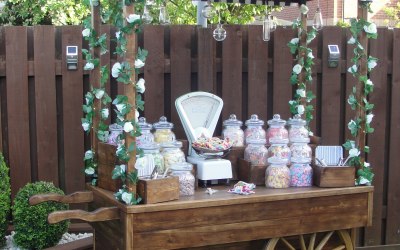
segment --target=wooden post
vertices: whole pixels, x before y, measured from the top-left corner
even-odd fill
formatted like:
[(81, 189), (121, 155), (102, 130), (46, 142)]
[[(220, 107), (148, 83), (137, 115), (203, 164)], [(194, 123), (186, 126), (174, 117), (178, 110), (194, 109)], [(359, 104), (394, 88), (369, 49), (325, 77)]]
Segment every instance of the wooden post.
[[(136, 82), (136, 74), (135, 72), (131, 75), (130, 84), (124, 85), (124, 94), (128, 97), (128, 101), (132, 106), (132, 110), (127, 115), (126, 119), (129, 120), (135, 119), (136, 101), (136, 91), (134, 85)], [(126, 34), (127, 44), (127, 51), (125, 57), (125, 61), (130, 64), (134, 71), (134, 64), (136, 56), (137, 46), (136, 35), (134, 31), (130, 34)], [(127, 165), (127, 174), (135, 170), (136, 154), (136, 147), (130, 154), (130, 159)], [(128, 6), (124, 6), (124, 16), (127, 17), (131, 14), (134, 14), (134, 3)], [(131, 143), (135, 141), (135, 138), (127, 134), (125, 140), (127, 149)], [(128, 181), (127, 185), (129, 192), (136, 193), (136, 186), (129, 182)]]
[[(302, 29), (300, 38), (299, 43), (301, 47), (307, 48), (307, 14), (305, 14), (301, 13), (301, 27), (303, 27)], [(307, 86), (305, 76), (306, 72), (304, 68), (304, 66), (298, 77), (299, 84), (304, 84), (304, 88), (306, 92), (307, 90)], [(301, 51), (301, 53), (299, 49), (299, 59), (302, 58), (303, 58), (304, 62), (305, 62), (307, 55), (306, 51), (304, 50)], [(307, 103), (306, 98), (301, 98), (300, 101), (301, 99), (300, 105), (303, 105), (305, 109), (307, 105)]]

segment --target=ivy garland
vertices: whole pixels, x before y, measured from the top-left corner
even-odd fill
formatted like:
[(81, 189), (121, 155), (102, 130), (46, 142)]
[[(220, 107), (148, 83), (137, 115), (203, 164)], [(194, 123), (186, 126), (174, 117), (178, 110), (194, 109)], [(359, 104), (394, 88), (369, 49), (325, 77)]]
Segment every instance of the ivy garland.
[[(123, 202), (128, 205), (137, 204), (142, 200), (135, 194), (128, 191), (127, 186), (127, 181), (135, 185), (138, 180), (138, 174), (136, 169), (131, 172), (127, 172), (126, 164), (130, 159), (130, 155), (134, 150), (140, 157), (143, 155), (140, 149), (136, 149), (135, 140), (127, 147), (124, 142), (127, 134), (133, 137), (141, 136), (141, 132), (137, 123), (139, 115), (139, 110), (144, 111), (144, 102), (142, 96), (145, 90), (145, 80), (141, 78), (137, 82), (132, 84), (132, 80), (138, 74), (140, 69), (144, 66), (148, 52), (138, 47), (138, 49), (134, 65), (132, 65), (127, 61), (116, 62), (112, 67), (111, 74), (117, 82), (128, 85), (135, 89), (136, 97), (136, 103), (132, 104), (128, 102), (128, 97), (124, 95), (118, 95), (113, 101), (104, 89), (110, 73), (108, 65), (100, 66), (100, 59), (95, 57), (87, 50), (82, 50), (86, 60), (85, 70), (92, 70), (97, 67), (100, 67), (101, 77), (100, 89), (96, 89), (91, 86), (90, 91), (86, 93), (85, 98), (86, 102), (83, 106), (83, 111), (85, 115), (82, 119), (82, 126), (85, 132), (89, 133), (93, 125), (93, 117), (97, 115), (100, 119), (98, 127), (93, 129), (98, 139), (102, 142), (106, 142), (109, 135), (108, 126), (105, 121), (109, 116), (109, 105), (113, 103), (117, 117), (117, 123), (123, 127), (124, 132), (119, 137), (120, 142), (117, 146), (116, 155), (121, 165), (116, 165), (112, 173), (112, 179), (121, 179), (123, 183), (122, 188), (114, 195), (118, 200)], [(142, 21), (140, 15), (134, 14), (127, 16), (123, 16), (123, 8), (136, 2), (144, 3), (140, 0), (135, 1), (129, 0), (123, 1), (110, 1), (108, 10), (104, 12), (103, 20), (110, 18), (119, 31), (115, 35), (115, 40), (117, 44), (115, 53), (123, 59), (127, 51), (127, 40), (126, 35), (140, 32)], [(91, 50), (97, 47), (100, 48), (101, 54), (107, 53), (106, 44), (106, 33), (98, 36), (91, 26), (90, 17), (84, 23), (85, 28), (82, 32), (84, 39), (88, 41)], [(90, 175), (95, 173), (97, 168), (96, 153), (92, 149), (85, 152), (84, 163), (85, 161), (85, 174)], [(98, 112), (93, 108), (96, 101), (101, 101), (101, 108)], [(131, 112), (135, 112), (135, 118), (130, 120), (125, 117)]]
[[(347, 43), (354, 45), (354, 56), (352, 59), (353, 65), (348, 70), (354, 77), (358, 79), (358, 84), (352, 88), (352, 92), (349, 96), (347, 101), (352, 110), (362, 109), (361, 115), (358, 111), (355, 118), (348, 123), (348, 128), (352, 136), (355, 138), (374, 132), (374, 128), (371, 127), (371, 122), (374, 116), (372, 112), (374, 105), (368, 101), (368, 96), (373, 92), (374, 86), (373, 82), (368, 78), (368, 74), (362, 74), (360, 71), (361, 64), (366, 61), (368, 72), (371, 72), (372, 69), (376, 67), (378, 59), (372, 56), (368, 56), (366, 50), (360, 42), (359, 39), (360, 34), (364, 33), (368, 38), (377, 39), (377, 29), (375, 24), (362, 19), (351, 19), (351, 25), (350, 29), (352, 36)], [(368, 146), (362, 148), (353, 140), (348, 140), (343, 145), (349, 152), (349, 165), (358, 167), (356, 181), (356, 185), (371, 185), (374, 175), (369, 163), (360, 156), (362, 151), (367, 155), (370, 151)], [(370, 3), (363, 6), (370, 11)], [(356, 96), (358, 92), (361, 92), (361, 98)]]
[[(290, 80), (290, 84), (298, 86), (294, 96), (294, 99), (289, 101), (290, 110), (293, 115), (297, 114), (301, 115), (305, 114), (305, 118), (308, 124), (314, 118), (312, 113), (314, 109), (310, 102), (316, 97), (311, 90), (307, 90), (307, 83), (312, 84), (312, 66), (314, 65), (312, 49), (307, 46), (314, 40), (317, 35), (317, 31), (313, 26), (308, 32), (307, 26), (304, 27), (300, 19), (298, 19), (293, 22), (292, 28), (298, 31), (298, 37), (293, 39), (287, 44), (290, 49), (291, 54), (296, 55), (296, 64), (293, 68)], [(309, 9), (306, 5), (302, 4), (299, 9), (303, 15), (307, 14)], [(306, 46), (302, 46), (300, 42), (302, 36), (306, 36)], [(301, 74), (305, 74), (303, 78), (300, 78)]]

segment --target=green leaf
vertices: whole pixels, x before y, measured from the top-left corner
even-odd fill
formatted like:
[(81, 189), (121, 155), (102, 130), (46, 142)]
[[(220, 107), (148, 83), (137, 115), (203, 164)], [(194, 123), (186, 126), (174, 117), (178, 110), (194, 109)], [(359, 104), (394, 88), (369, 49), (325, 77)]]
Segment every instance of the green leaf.
[(343, 144), (343, 147), (347, 150), (349, 150), (353, 148), (355, 144), (355, 142), (353, 141), (347, 140), (346, 143)]
[(370, 149), (369, 146), (365, 146), (364, 149), (365, 154), (366, 153), (370, 153)]
[(126, 103), (128, 101), (128, 97), (124, 95), (117, 95), (113, 102), (111, 103), (115, 105), (118, 104)]
[(92, 106), (86, 105), (82, 105), (82, 108), (83, 112), (87, 114), (92, 112), (93, 111)]
[(294, 85), (298, 83), (297, 74), (295, 74), (293, 73), (290, 78), (290, 82), (293, 86)]

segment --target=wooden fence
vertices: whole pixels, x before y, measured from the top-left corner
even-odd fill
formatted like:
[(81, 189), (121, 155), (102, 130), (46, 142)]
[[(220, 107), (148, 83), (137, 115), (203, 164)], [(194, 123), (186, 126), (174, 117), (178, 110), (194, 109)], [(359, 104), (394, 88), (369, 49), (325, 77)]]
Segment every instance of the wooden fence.
[[(89, 87), (89, 73), (82, 70), (84, 63), (80, 54), (78, 71), (66, 70), (65, 46), (72, 45), (87, 48), (87, 44), (82, 39), (80, 26), (55, 27), (51, 26), (29, 27), (0, 27), (0, 62), (1, 148), (10, 166), (13, 196), (27, 182), (42, 180), (52, 181), (68, 193), (84, 189), (83, 156), (85, 149), (89, 148), (89, 141), (82, 131), (81, 124), (83, 96)], [(201, 90), (215, 93), (222, 97), (225, 103), (222, 114), (222, 121), (234, 112), (243, 121), (254, 113), (266, 120), (277, 112), (286, 120), (289, 116), (288, 101), (292, 99), (293, 89), (289, 82), (293, 64), (293, 59), (286, 44), (296, 34), (289, 28), (279, 27), (274, 33), (270, 42), (261, 41), (261, 26), (227, 26), (227, 39), (223, 42), (215, 42), (212, 37), (212, 28), (205, 29), (192, 26), (147, 26), (139, 39), (139, 44), (150, 52), (143, 73), (146, 81), (145, 105), (145, 115), (148, 121), (155, 122), (164, 114), (176, 125), (175, 131), (179, 138), (184, 138), (184, 133), (174, 106), (174, 101), (178, 96), (191, 91)], [(360, 234), (360, 245), (400, 244), (400, 190), (396, 184), (400, 177), (400, 170), (396, 156), (400, 149), (400, 30), (379, 29), (379, 38), (370, 42), (370, 53), (379, 59), (379, 64), (370, 76), (375, 85), (375, 90), (370, 99), (375, 104), (373, 125), (376, 131), (367, 140), (372, 150), (367, 159), (375, 171), (373, 225)], [(349, 31), (336, 27), (325, 27), (311, 45), (315, 58), (313, 90), (317, 97), (313, 102), (315, 109), (315, 118), (311, 125), (315, 134), (321, 136), (325, 145), (341, 145), (348, 135), (347, 123), (353, 115), (346, 100), (355, 81), (346, 69), (351, 65), (352, 45), (348, 45)], [(327, 68), (327, 44), (338, 44), (341, 52), (341, 60), (338, 68)], [(117, 58), (113, 53), (102, 56), (103, 64), (113, 64)], [(111, 78), (108, 89), (114, 96), (121, 91)], [(114, 37), (115, 31), (113, 27), (103, 26), (102, 31)], [(112, 39), (108, 44), (112, 51), (116, 47)], [(221, 131), (221, 122), (216, 130)]]

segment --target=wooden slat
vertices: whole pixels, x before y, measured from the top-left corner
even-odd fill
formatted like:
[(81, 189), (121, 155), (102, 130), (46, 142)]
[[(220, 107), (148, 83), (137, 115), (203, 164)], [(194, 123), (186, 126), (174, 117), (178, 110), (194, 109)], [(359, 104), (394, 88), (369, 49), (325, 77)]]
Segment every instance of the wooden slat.
[(273, 66), (274, 64), (273, 72), (275, 72), (273, 75), (273, 114), (280, 114), (282, 119), (288, 119), (291, 115), (288, 102), (292, 99), (292, 87), (289, 80), (292, 72), (293, 64), (293, 58), (287, 45), (287, 44), (292, 38), (296, 37), (295, 32), (290, 29), (286, 29), (279, 27), (274, 33), (274, 51)]
[[(6, 146), (5, 148), (2, 146), (7, 144), (7, 136), (5, 131), (3, 130), (7, 127), (2, 123), (6, 120), (2, 118), (7, 116), (6, 115), (6, 101), (7, 103), (6, 96), (6, 83), (5, 78), (0, 77), (0, 130), (0, 152), (2, 152), (4, 157), (8, 160), (8, 151), (6, 151)], [(5, 30), (4, 26), (0, 26), (0, 60), (4, 61), (6, 52), (5, 49)], [(4, 70), (5, 72), (5, 67)]]
[(81, 125), (83, 97), (83, 82), (82, 73), (83, 65), (81, 53), (79, 53), (78, 68), (76, 71), (68, 71), (66, 67), (66, 54), (65, 49), (67, 45), (77, 45), (79, 50), (82, 48), (82, 30), (81, 26), (64, 26), (62, 29), (62, 60), (63, 64), (62, 69), (63, 73), (62, 84), (63, 104), (62, 102), (63, 126), (64, 169), (65, 187), (65, 192), (70, 193), (84, 189), (84, 175), (82, 171), (83, 167), (84, 143), (84, 139), (83, 130)]
[[(355, 118), (355, 111), (351, 109), (350, 105), (347, 102), (347, 100), (350, 94), (354, 94), (352, 92), (353, 87), (357, 85), (357, 80), (352, 74), (348, 73), (346, 75), (346, 94), (345, 98), (346, 102), (345, 114), (345, 123), (348, 123), (350, 120)], [(348, 68), (354, 65), (354, 63), (350, 60), (354, 57), (354, 53), (353, 51), (355, 47), (356, 46), (352, 45), (346, 43), (346, 68)], [(345, 125), (345, 131), (344, 129), (345, 137), (343, 138), (351, 139), (352, 137), (349, 129)], [(348, 41), (352, 36), (349, 30), (346, 33), (346, 41)]]
[[(383, 244), (381, 237), (382, 223), (382, 213), (384, 182), (385, 160), (385, 141), (381, 138), (388, 138), (389, 133), (386, 129), (388, 112), (387, 101), (388, 90), (387, 83), (387, 71), (383, 64), (379, 64), (370, 74), (370, 78), (374, 84), (374, 92), (370, 95), (369, 102), (376, 104), (373, 112), (375, 115), (372, 123), (371, 124), (375, 129), (374, 133), (368, 135), (368, 144), (371, 149), (371, 153), (367, 156), (367, 160), (371, 165), (374, 170), (375, 175), (373, 184), (375, 188), (374, 193), (374, 205), (372, 226), (365, 229), (365, 245), (367, 246)], [(387, 57), (387, 48), (382, 48), (381, 44), (386, 44), (387, 40), (387, 28), (381, 29), (377, 40), (370, 39), (370, 55), (379, 58), (380, 61), (385, 62)]]
[(341, 83), (341, 76), (340, 72), (341, 64), (336, 68), (328, 68), (328, 44), (336, 44), (339, 46), (339, 50), (342, 51), (341, 45), (342, 43), (342, 29), (339, 27), (325, 27), (323, 30), (323, 45), (322, 70), (323, 68), (322, 77), (322, 94), (321, 121), (321, 135), (323, 139), (323, 143), (326, 145), (339, 145), (340, 141), (340, 123)]
[(146, 82), (145, 101), (146, 101), (145, 108), (145, 115), (148, 122), (155, 123), (164, 113), (164, 27), (166, 26), (146, 25), (143, 32), (144, 40), (144, 48), (149, 52), (144, 69), (144, 78)]
[(198, 36), (198, 46), (197, 44), (198, 50), (198, 90), (212, 93), (216, 93), (216, 69), (217, 71), (216, 64), (216, 42), (213, 38), (212, 34), (213, 30), (209, 28), (203, 28), (199, 27), (197, 30)]
[(255, 26), (249, 26), (248, 35), (248, 112), (249, 116), (252, 114), (258, 114), (259, 118), (263, 120), (267, 120), (268, 89), (268, 47), (269, 43), (262, 40), (262, 36), (260, 35), (262, 32), (262, 27), (254, 25)]
[(312, 83), (307, 85), (307, 90), (311, 90), (316, 97), (310, 104), (313, 105), (314, 109), (313, 114), (314, 119), (311, 121), (309, 125), (312, 132), (316, 135), (320, 135), (318, 130), (317, 124), (319, 124), (320, 119), (320, 115), (318, 111), (316, 111), (320, 108), (318, 104), (318, 103), (320, 96), (318, 96), (319, 82), (317, 71), (317, 66), (318, 56), (320, 51), (319, 44), (319, 40), (320, 40), (322, 36), (322, 32), (319, 32), (316, 38), (309, 44), (309, 49), (311, 47), (314, 58), (314, 65), (312, 68), (312, 75), (313, 79)]
[(191, 67), (190, 63), (191, 59), (191, 44), (192, 34), (194, 31), (194, 27), (187, 25), (181, 25), (179, 26), (170, 26), (171, 31), (170, 36), (170, 46), (171, 68), (171, 121), (175, 126), (174, 130), (177, 138), (181, 139), (186, 137), (180, 120), (175, 107), (175, 100), (182, 95), (191, 92)]
[(7, 81), (6, 85), (7, 93), (7, 111), (9, 147), (9, 155), (10, 173), (12, 189), (12, 197), (14, 197), (17, 191), (26, 184), (31, 181), (31, 168), (30, 143), (28, 90), (27, 53), (27, 27), (5, 27), (6, 60), (7, 68), (6, 67)]
[(224, 26), (227, 33), (227, 37), (222, 43), (222, 98), (224, 102), (224, 106), (222, 112), (222, 120), (228, 119), (230, 114), (235, 114), (239, 120), (243, 119), (242, 116), (242, 65), (240, 61), (242, 57), (242, 35), (241, 26), (235, 25)]
[(392, 84), (391, 95), (391, 101), (390, 136), (389, 153), (388, 184), (387, 191), (388, 189), (387, 213), (386, 236), (386, 244), (400, 244), (400, 236), (399, 232), (400, 226), (400, 190), (398, 187), (398, 181), (400, 178), (400, 171), (397, 160), (398, 156), (397, 154), (400, 150), (400, 76), (400, 71), (398, 65), (400, 65), (400, 30), (395, 28), (393, 39), (393, 66)]
[[(111, 26), (109, 25), (102, 25), (100, 31), (101, 29), (101, 33), (99, 34), (106, 34), (107, 39), (106, 40), (106, 45), (109, 52), (103, 55), (102, 54), (100, 58), (101, 62), (101, 66), (109, 65), (108, 66), (109, 70), (111, 71), (112, 64), (111, 66), (110, 64), (110, 60), (111, 62), (110, 55), (111, 54), (110, 47), (111, 39), (113, 39), (114, 38), (112, 33), (110, 32), (111, 30)], [(105, 87), (106, 91), (110, 96), (111, 94), (110, 75), (108, 76), (108, 80), (105, 84)], [(110, 124), (111, 120), (110, 117), (112, 116), (109, 116), (109, 117), (106, 121), (107, 124)], [(110, 108), (109, 107), (110, 114), (112, 113), (112, 109)]]
[(40, 180), (53, 182), (58, 187), (58, 152), (57, 147), (58, 143), (57, 136), (57, 121), (56, 98), (55, 64), (53, 63), (55, 59), (55, 33), (54, 26), (34, 26), (34, 58), (35, 80), (35, 96), (36, 118), (37, 157), (38, 173), (38, 179)]

